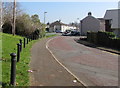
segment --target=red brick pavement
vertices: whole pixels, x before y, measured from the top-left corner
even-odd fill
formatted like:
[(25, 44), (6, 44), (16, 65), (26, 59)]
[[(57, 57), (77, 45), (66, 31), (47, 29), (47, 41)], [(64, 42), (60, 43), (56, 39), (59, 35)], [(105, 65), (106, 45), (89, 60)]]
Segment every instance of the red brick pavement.
[(75, 42), (73, 37), (67, 37), (61, 36), (56, 38), (55, 38), (49, 42), (49, 45), (50, 49), (58, 59), (62, 63), (75, 74), (79, 77), (81, 77), (82, 76), (78, 74), (84, 74), (85, 78), (83, 78), (82, 81), (89, 85), (89, 81), (88, 83), (85, 81), (83, 80), (86, 78), (90, 80), (93, 84), (101, 86), (116, 86), (118, 81), (118, 56), (110, 53), (104, 52), (101, 50), (100, 50), (93, 48), (87, 47), (83, 45), (79, 44)]

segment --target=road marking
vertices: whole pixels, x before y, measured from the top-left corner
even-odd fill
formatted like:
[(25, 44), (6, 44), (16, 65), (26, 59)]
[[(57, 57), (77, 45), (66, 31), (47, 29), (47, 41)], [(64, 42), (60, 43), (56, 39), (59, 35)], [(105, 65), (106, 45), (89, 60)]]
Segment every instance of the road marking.
[(117, 54), (105, 51), (101, 51), (103, 52), (114, 55), (119, 55)]
[(46, 43), (46, 49), (50, 52), (53, 57), (58, 63), (59, 64), (69, 73), (80, 82), (83, 86), (87, 87), (89, 85), (86, 84), (82, 81), (75, 75), (66, 67), (58, 60), (49, 48), (49, 42), (54, 39), (57, 38), (56, 36), (55, 38), (49, 39)]

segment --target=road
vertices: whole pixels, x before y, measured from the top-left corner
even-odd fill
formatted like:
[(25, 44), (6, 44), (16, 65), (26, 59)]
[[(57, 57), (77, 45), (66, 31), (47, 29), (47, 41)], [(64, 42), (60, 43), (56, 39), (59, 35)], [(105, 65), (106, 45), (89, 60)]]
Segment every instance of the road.
[(47, 46), (48, 46), (50, 50), (53, 54), (58, 60), (62, 64), (67, 68), (75, 75), (76, 75), (78, 79), (80, 79), (83, 84), (89, 86), (118, 86), (118, 55), (116, 54), (111, 53), (100, 50), (99, 50), (95, 48), (88, 47), (81, 44), (76, 43), (74, 40), (76, 37), (64, 36), (60, 36), (55, 38), (54, 38), (49, 41)]
[(30, 69), (34, 72), (30, 73), (30, 86), (83, 86), (80, 82), (76, 80), (74, 76), (73, 76), (67, 71), (59, 64), (57, 62), (51, 54), (46, 48), (46, 42), (50, 39), (45, 39), (41, 40), (33, 45), (33, 46), (31, 50), (32, 57), (31, 55)]

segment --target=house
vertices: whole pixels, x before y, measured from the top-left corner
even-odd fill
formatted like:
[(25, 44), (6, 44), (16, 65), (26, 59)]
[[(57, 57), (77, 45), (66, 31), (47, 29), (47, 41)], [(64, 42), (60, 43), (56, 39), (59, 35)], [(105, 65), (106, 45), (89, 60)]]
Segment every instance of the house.
[(59, 21), (56, 21), (50, 24), (49, 27), (49, 32), (66, 32), (64, 31), (69, 30), (76, 29), (76, 27), (75, 26), (71, 26), (67, 24), (62, 23), (59, 19)]
[(100, 31), (106, 31), (105, 26), (106, 22), (104, 18), (96, 18), (99, 20), (100, 24)]
[(115, 9), (111, 10), (107, 10), (104, 16), (104, 18), (106, 21), (106, 30), (111, 31), (112, 31), (117, 35), (115, 36), (120, 37), (120, 9)]
[(81, 36), (82, 35), (87, 35), (87, 32), (90, 31), (96, 32), (101, 31), (105, 31), (105, 20), (102, 18), (97, 18), (93, 17), (91, 11), (90, 13), (89, 11), (88, 16), (81, 20), (80, 27)]

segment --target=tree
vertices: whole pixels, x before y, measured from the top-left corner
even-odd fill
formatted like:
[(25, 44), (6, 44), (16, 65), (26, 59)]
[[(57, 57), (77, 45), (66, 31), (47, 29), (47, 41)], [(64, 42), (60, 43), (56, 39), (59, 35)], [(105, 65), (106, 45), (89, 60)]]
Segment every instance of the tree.
[[(38, 35), (39, 32), (42, 37), (45, 35), (45, 25), (41, 23), (38, 15), (36, 14), (32, 15), (31, 17), (27, 14), (22, 12), (22, 11), (19, 6), (17, 2), (16, 7), (16, 24), (15, 22), (16, 28), (15, 26), (16, 31), (15, 29), (17, 35), (27, 36), (34, 33)], [(9, 2), (5, 2), (7, 3), (4, 3), (3, 10), (4, 8), (4, 14), (3, 12), (4, 16), (4, 24), (3, 29), (4, 31), (2, 32), (8, 33), (12, 33), (12, 28), (10, 27), (13, 27), (13, 16), (14, 18), (13, 13), (13, 3)]]
[(31, 19), (29, 15), (24, 13), (25, 14), (20, 15), (22, 16), (17, 17), (16, 22), (16, 34), (24, 36), (30, 35), (31, 33), (35, 31), (34, 24), (31, 20)]
[(34, 15), (32, 15), (31, 18), (34, 23), (40, 23), (40, 20), (38, 15), (36, 14)]
[[(17, 3), (13, 3), (13, 2), (4, 2), (4, 4), (3, 4), (3, 23), (8, 23), (9, 22), (10, 25), (12, 25), (10, 27), (12, 26), (12, 28), (14, 28), (13, 31), (11, 30), (13, 34), (15, 34), (15, 25), (12, 24), (15, 24), (15, 18), (17, 18), (17, 16), (21, 15), (22, 10), (20, 9), (18, 1)], [(7, 29), (2, 29), (6, 31)], [(5, 24), (4, 24), (4, 28), (5, 28)], [(14, 12), (14, 15), (13, 15)], [(15, 7), (14, 7), (15, 6)], [(13, 9), (14, 8), (14, 9)], [(7, 26), (8, 26), (8, 25)]]
[(40, 30), (41, 29), (41, 25), (39, 17), (36, 13), (35, 15), (32, 15), (31, 17), (31, 21), (32, 19), (34, 29), (39, 29)]

